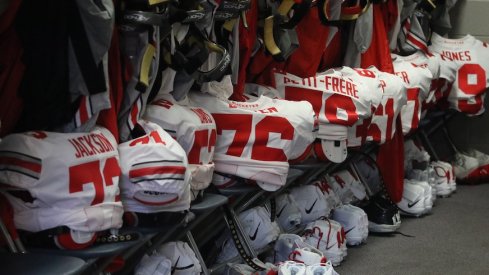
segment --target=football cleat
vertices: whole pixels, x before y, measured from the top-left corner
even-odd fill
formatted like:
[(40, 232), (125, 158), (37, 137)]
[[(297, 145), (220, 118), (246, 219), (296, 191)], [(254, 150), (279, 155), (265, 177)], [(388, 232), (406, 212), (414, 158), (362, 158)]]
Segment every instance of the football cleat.
[(431, 167), (426, 167), (428, 168), (424, 170), (414, 169), (411, 170), (406, 173), (408, 179), (425, 182), (429, 184), (431, 188), (430, 187), (431, 193), (431, 202), (432, 206), (433, 206), (436, 199), (436, 187), (434, 184), (434, 177), (432, 176), (433, 170)]
[(343, 204), (338, 196), (331, 187), (328, 182), (326, 178), (324, 178), (311, 183), (315, 185), (320, 188), (329, 206), (333, 207), (331, 208), (337, 208), (335, 207), (339, 206)]
[(320, 250), (312, 246), (305, 242), (300, 236), (293, 234), (281, 234), (275, 243), (274, 250), (274, 262), (281, 262), (289, 260), (294, 261), (308, 265), (326, 262), (326, 258)]
[[(280, 228), (276, 222), (271, 222), (270, 213), (263, 207), (259, 206), (246, 210), (239, 214), (239, 218), (243, 227), (243, 234), (247, 234), (250, 240), (251, 246), (256, 250), (261, 249), (273, 241), (276, 240), (280, 233)], [(217, 258), (217, 262), (221, 263), (238, 256), (238, 252), (230, 235), (223, 242), (221, 251)]]
[(292, 261), (287, 261), (285, 262), (280, 264), (278, 268), (278, 275), (305, 275), (306, 270), (306, 266), (305, 264)]
[[(453, 166), (456, 178), (462, 182), (467, 184), (472, 183), (476, 183), (480, 180), (479, 165), (479, 160), (475, 157), (459, 153), (455, 153), (455, 160)], [(475, 153), (472, 154), (475, 155)]]
[(171, 242), (163, 244), (156, 252), (160, 254), (167, 258), (171, 261), (171, 274), (180, 275), (196, 275), (201, 274), (202, 270), (201, 266), (194, 252), (186, 242), (178, 241), (176, 242)]
[(324, 263), (327, 261), (325, 256), (324, 256), (322, 252), (315, 248), (311, 247), (303, 247), (305, 248), (300, 248), (296, 249), (289, 255), (289, 259), (297, 262), (304, 263), (306, 266), (309, 265), (320, 263)]
[(301, 210), (299, 206), (294, 199), (292, 195), (285, 193), (280, 195), (276, 199), (276, 215), (277, 221), (281, 228), (286, 232), (288, 232), (298, 228), (301, 223)]
[(301, 224), (306, 224), (316, 220), (322, 217), (328, 217), (332, 209), (332, 206), (328, 204), (326, 198), (323, 194), (322, 189), (315, 185), (304, 185), (302, 186), (295, 187), (290, 190), (290, 193), (298, 205), (301, 212)]
[(483, 183), (488, 181), (489, 179), (489, 155), (486, 154), (482, 152), (478, 151), (474, 149), (472, 149), (467, 152), (468, 157), (469, 156), (477, 159), (478, 163), (478, 167), (476, 171), (477, 177), (477, 183)]
[(456, 179), (454, 169), (452, 165), (450, 163), (442, 161), (438, 161), (439, 164), (445, 167), (448, 172), (448, 183), (450, 190), (451, 194), (452, 193), (456, 191)]
[(401, 225), (400, 213), (396, 205), (384, 198), (379, 195), (371, 197), (368, 204), (362, 207), (367, 215), (368, 219), (368, 228), (369, 232), (382, 233), (391, 233), (396, 231)]
[(429, 183), (425, 181), (411, 180), (407, 180), (411, 183), (419, 186), (423, 188), (424, 190), (424, 202), (425, 212), (422, 214), (426, 214), (431, 212), (433, 206), (432, 197), (432, 188), (430, 184), (429, 186)]
[(349, 170), (343, 170), (333, 174), (328, 178), (328, 182), (337, 196), (339, 197), (342, 203), (346, 204), (351, 203), (355, 201), (360, 201), (366, 198), (366, 189), (354, 173)]
[(368, 234), (368, 229), (369, 223), (367, 215), (362, 209), (352, 205), (347, 204), (338, 207), (333, 210), (332, 215), (332, 219), (338, 222), (342, 225), (345, 230), (346, 237), (346, 241), (348, 245), (353, 246), (358, 245), (366, 241)]
[(403, 195), (401, 201), (397, 205), (401, 211), (401, 214), (418, 217), (425, 213), (426, 209), (424, 205), (425, 199), (425, 189), (418, 185), (412, 183), (408, 180), (404, 180)]
[(146, 275), (167, 274), (171, 274), (172, 270), (172, 264), (171, 260), (165, 257), (159, 253), (155, 253), (149, 256), (148, 255), (144, 255), (140, 262), (136, 267), (134, 273), (136, 275)]
[(309, 244), (320, 250), (332, 264), (334, 266), (339, 265), (347, 255), (346, 238), (343, 227), (338, 222), (328, 219), (323, 220), (319, 220), (309, 223), (306, 227), (304, 234), (304, 241)]
[(324, 263), (307, 266), (305, 275), (338, 275), (338, 274), (334, 269), (330, 261), (326, 262), (328, 263)]
[(446, 197), (450, 195), (451, 194), (450, 179), (450, 173), (447, 168), (443, 165), (436, 161), (431, 161), (430, 166), (433, 170), (434, 182), (433, 180), (436, 191), (436, 195), (440, 197)]

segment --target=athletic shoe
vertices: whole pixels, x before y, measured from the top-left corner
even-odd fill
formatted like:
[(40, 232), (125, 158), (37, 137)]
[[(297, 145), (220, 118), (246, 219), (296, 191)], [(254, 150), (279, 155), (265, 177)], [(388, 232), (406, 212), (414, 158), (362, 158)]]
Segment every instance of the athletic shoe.
[[(270, 213), (263, 207), (259, 206), (246, 210), (239, 214), (239, 217), (243, 230), (242, 234), (247, 234), (250, 240), (250, 243), (253, 249), (258, 250), (263, 248), (274, 240), (276, 240), (280, 233), (280, 228), (276, 222), (271, 222)], [(226, 236), (221, 246), (221, 251), (217, 258), (217, 262), (220, 263), (225, 262), (230, 259), (238, 256), (238, 252), (231, 237), (232, 236)]]
[(306, 224), (316, 220), (322, 217), (328, 217), (332, 209), (332, 206), (328, 205), (328, 203), (320, 188), (314, 185), (304, 185), (302, 186), (295, 187), (290, 190), (290, 193), (298, 205), (301, 212), (301, 224)]
[(327, 220), (318, 220), (308, 224), (306, 227), (304, 234), (304, 241), (309, 244), (320, 250), (332, 264), (334, 266), (339, 265), (347, 254), (346, 239), (344, 230), (340, 224), (333, 220), (325, 219)]
[(351, 203), (356, 201), (360, 201), (366, 198), (366, 192), (365, 188), (355, 174), (348, 170), (343, 170), (333, 174), (328, 178), (328, 182), (335, 193), (340, 199), (343, 204)]
[(325, 263), (327, 260), (323, 253), (317, 249), (312, 247), (305, 247), (303, 248), (298, 248), (294, 250), (290, 256), (290, 260), (296, 261), (297, 262), (304, 263), (306, 266), (319, 263)]
[(401, 201), (397, 205), (401, 211), (401, 215), (402, 214), (419, 217), (427, 211), (424, 205), (425, 199), (425, 190), (423, 187), (416, 185), (412, 183), (408, 180), (404, 180), (403, 195)]
[(167, 274), (171, 274), (172, 270), (172, 264), (171, 260), (158, 253), (156, 253), (149, 256), (145, 254), (139, 263), (136, 267), (134, 273), (136, 275), (150, 275)]
[(306, 275), (338, 275), (338, 274), (334, 269), (330, 261), (326, 262), (328, 263), (323, 263), (319, 264), (311, 265), (306, 268)]
[(316, 181), (312, 183), (314, 185), (320, 188), (329, 206), (333, 207), (331, 208), (333, 209), (341, 205), (342, 205), (342, 203), (339, 197), (334, 191), (328, 183), (327, 179), (326, 178), (322, 178), (322, 179)]
[(259, 250), (278, 238), (280, 230), (276, 222), (271, 222), (270, 214), (264, 207), (258, 206), (245, 211), (239, 214), (239, 218), (243, 227), (244, 233), (248, 235), (251, 241), (251, 244), (254, 249)]
[(312, 246), (305, 242), (300, 236), (293, 234), (281, 234), (275, 243), (274, 250), (274, 262), (281, 262), (289, 260), (306, 264), (304, 265), (309, 265), (326, 262), (326, 258), (320, 250)]
[(456, 190), (456, 178), (453, 166), (450, 163), (442, 161), (438, 161), (441, 165), (445, 166), (447, 171), (448, 171), (448, 182), (450, 189), (451, 193), (455, 192)]
[(448, 170), (447, 170), (445, 166), (436, 161), (431, 161), (430, 165), (434, 172), (433, 171), (434, 181), (434, 185), (436, 189), (436, 195), (440, 197), (445, 197), (450, 195), (451, 193), (451, 189), (449, 183), (450, 179), (450, 174)]
[(489, 155), (471, 148), (466, 154), (467, 155), (471, 157), (476, 158), (478, 162), (478, 166), (476, 171), (474, 171), (477, 176), (477, 180), (476, 183), (484, 183), (488, 181), (489, 179)]
[(474, 149), (470, 149), (464, 154), (466, 155), (477, 159), (479, 164), (479, 166), (484, 165), (488, 165), (489, 163), (489, 155)]
[(278, 268), (278, 275), (305, 275), (306, 270), (306, 266), (302, 263), (300, 263), (292, 261), (287, 261), (285, 262), (280, 264)]
[(411, 180), (409, 180), (410, 182), (411, 183), (419, 186), (423, 188), (424, 190), (424, 202), (425, 212), (422, 214), (426, 214), (431, 212), (433, 206), (432, 197), (432, 188), (430, 184), (429, 186), (429, 183), (425, 181)]
[(368, 234), (368, 224), (369, 224), (367, 215), (362, 209), (352, 205), (348, 204), (337, 207), (333, 210), (332, 219), (338, 222), (342, 225), (345, 230), (346, 237), (346, 241), (348, 245), (353, 246), (358, 245), (366, 241)]
[(478, 170), (479, 166), (479, 160), (475, 157), (459, 153), (455, 153), (455, 161), (453, 166), (456, 178), (464, 183), (477, 183), (479, 180), (479, 174)]
[(276, 215), (277, 221), (281, 228), (286, 232), (288, 232), (298, 228), (301, 223), (301, 210), (291, 194), (283, 193), (276, 198)]
[(167, 258), (171, 261), (171, 274), (180, 275), (196, 275), (201, 274), (202, 270), (201, 266), (194, 252), (186, 242), (178, 241), (176, 242), (171, 242), (163, 244), (156, 252), (160, 254)]
[(436, 178), (435, 171), (431, 165), (429, 165), (427, 169), (428, 173), (428, 182), (432, 188), (432, 200), (434, 206), (437, 196), (436, 180), (434, 179)]
[(412, 170), (407, 172), (406, 174), (408, 179), (414, 180), (416, 181), (425, 182), (430, 186), (431, 194), (431, 206), (433, 206), (436, 199), (436, 188), (434, 184), (434, 178), (431, 178), (431, 174), (433, 170), (431, 167), (427, 167), (427, 169), (425, 170), (413, 169)]
[(379, 195), (370, 198), (368, 205), (362, 206), (362, 208), (367, 215), (368, 219), (368, 228), (369, 232), (382, 233), (391, 233), (396, 231), (401, 225), (400, 213), (396, 205), (393, 204)]

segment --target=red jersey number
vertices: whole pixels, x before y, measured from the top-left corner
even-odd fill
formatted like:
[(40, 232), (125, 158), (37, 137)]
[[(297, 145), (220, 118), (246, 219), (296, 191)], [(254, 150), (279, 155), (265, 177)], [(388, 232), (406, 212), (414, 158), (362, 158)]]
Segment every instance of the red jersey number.
[(201, 149), (206, 148), (208, 153), (211, 153), (216, 141), (216, 129), (209, 130), (211, 129), (204, 129), (195, 132), (194, 142), (190, 151), (189, 150), (188, 158), (189, 164), (203, 164), (203, 161), (201, 159)]
[(475, 102), (470, 104), (469, 101), (465, 99), (458, 100), (458, 107), (460, 111), (470, 114), (476, 114), (483, 108), (482, 95), (486, 87), (486, 73), (484, 69), (478, 64), (465, 64), (459, 68), (458, 73), (458, 88), (466, 94), (474, 96)]
[[(283, 149), (268, 147), (269, 137), (270, 132), (280, 134), (280, 138), (283, 140), (293, 140), (294, 128), (286, 118), (267, 116), (257, 123), (255, 127), (255, 133), (251, 153), (251, 159), (262, 161), (288, 161), (287, 157)], [(235, 134), (226, 154), (238, 157), (242, 157), (245, 148), (250, 141), (252, 126), (252, 115), (248, 114), (212, 114), (216, 122), (218, 136), (221, 135), (223, 130), (235, 130)]]
[[(114, 184), (113, 179), (115, 177), (119, 177), (121, 172), (117, 159), (114, 156), (105, 161), (104, 167), (100, 168), (100, 160), (93, 161), (76, 165), (69, 168), (69, 193), (83, 192), (83, 186), (86, 184), (93, 184), (95, 192), (91, 205), (101, 204), (105, 198), (105, 192), (104, 190), (105, 186), (111, 186)], [(119, 201), (119, 197), (116, 197), (115, 201)]]
[[(293, 87), (285, 87), (285, 99), (295, 101), (300, 101), (305, 100), (311, 103), (316, 114), (318, 116), (324, 103), (325, 115), (329, 123), (339, 124), (346, 126), (351, 126), (359, 119), (354, 101), (350, 97), (337, 94), (331, 94), (323, 103), (323, 92), (321, 91), (313, 90), (305, 88)], [(346, 120), (338, 116), (338, 110), (343, 110), (346, 114)]]

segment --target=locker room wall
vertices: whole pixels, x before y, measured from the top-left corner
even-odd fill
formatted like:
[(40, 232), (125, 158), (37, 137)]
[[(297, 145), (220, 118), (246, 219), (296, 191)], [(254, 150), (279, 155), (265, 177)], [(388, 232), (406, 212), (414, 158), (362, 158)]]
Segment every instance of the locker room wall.
[[(451, 11), (451, 21), (453, 28), (450, 36), (455, 38), (464, 36), (466, 34), (470, 34), (483, 41), (489, 42), (489, 0), (460, 0)], [(449, 123), (449, 131), (456, 145), (460, 149), (474, 148), (489, 154), (489, 114), (487, 114), (489, 111), (489, 97), (486, 92), (486, 99), (485, 103), (486, 113), (480, 117), (467, 117), (461, 114), (456, 115)]]
[(451, 23), (453, 27), (451, 36), (460, 37), (468, 33), (469, 33), (481, 40), (489, 42), (489, 31), (488, 27), (489, 23), (489, 0), (458, 0), (458, 1), (451, 11)]

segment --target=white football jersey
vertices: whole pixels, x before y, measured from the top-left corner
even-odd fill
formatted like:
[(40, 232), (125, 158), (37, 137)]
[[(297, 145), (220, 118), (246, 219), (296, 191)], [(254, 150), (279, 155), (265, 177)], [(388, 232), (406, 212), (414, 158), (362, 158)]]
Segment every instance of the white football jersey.
[(401, 117), (403, 133), (405, 135), (418, 128), (419, 122), (421, 118), (421, 105), (424, 101), (428, 97), (433, 76), (429, 69), (426, 67), (418, 66), (410, 62), (405, 61), (402, 56), (392, 54), (394, 70), (395, 74), (399, 76), (403, 80), (407, 87), (406, 94), (407, 92), (407, 104), (401, 108)]
[(31, 198), (18, 197), (6, 192), (6, 195), (13, 207), (15, 226), (19, 229), (36, 232), (60, 226), (66, 226), (73, 230), (88, 232), (95, 232), (113, 228), (119, 228), (122, 224), (123, 207), (119, 197), (119, 178), (121, 171), (119, 165), (119, 159), (116, 140), (106, 128), (96, 127), (93, 131), (86, 133), (59, 133), (39, 131), (7, 135), (0, 144), (0, 182), (25, 190), (30, 194)]
[(431, 52), (438, 53), (452, 61), (447, 62), (448, 66), (453, 67), (456, 72), (453, 82), (440, 88), (450, 93), (447, 98), (451, 108), (470, 115), (481, 115), (484, 111), (484, 106), (485, 90), (489, 85), (489, 77), (487, 72), (489, 69), (489, 45), (469, 35), (459, 39), (447, 39), (433, 32), (429, 49)]
[[(371, 116), (373, 103), (376, 99), (375, 93), (371, 93), (366, 85), (352, 79), (359, 77), (358, 72), (348, 67), (344, 67), (337, 70), (329, 70), (313, 77), (303, 78), (287, 73), (275, 73), (275, 81), (276, 87), (282, 97), (288, 100), (299, 101), (305, 100), (311, 103), (318, 118), (319, 123), (318, 138), (324, 141), (342, 141), (342, 157), (332, 156), (327, 152), (324, 152), (327, 157), (333, 161), (337, 161), (341, 162), (346, 156), (347, 127), (352, 126), (361, 118), (367, 118)], [(323, 150), (326, 150), (323, 142)]]
[(307, 102), (294, 102), (270, 98), (262, 96), (257, 98), (249, 95), (249, 101), (242, 102), (222, 100), (210, 95), (196, 92), (188, 94), (191, 104), (205, 108), (212, 114), (217, 126), (217, 136), (214, 159), (216, 171), (237, 176), (248, 179), (256, 180), (261, 187), (267, 190), (276, 190), (285, 184), (289, 166), (288, 161), (301, 158), (310, 147), (315, 138), (314, 126), (315, 118), (311, 104)]
[(420, 51), (418, 51), (408, 56), (404, 56), (400, 57), (405, 61), (424, 68), (428, 68), (432, 74), (432, 80), (429, 94), (423, 103), (422, 108), (423, 111), (431, 107), (432, 106), (443, 97), (443, 95), (438, 87), (448, 81), (450, 83), (454, 81), (456, 71), (453, 67), (448, 64), (449, 60), (436, 53), (430, 53), (426, 54)]
[(373, 71), (379, 77), (383, 91), (381, 105), (380, 103), (372, 117), (371, 122), (368, 128), (367, 141), (373, 141), (382, 144), (392, 139), (396, 131), (396, 120), (400, 113), (402, 108), (407, 103), (406, 87), (405, 83), (397, 75), (379, 71), (376, 67), (369, 67), (369, 70)]
[(189, 166), (192, 176), (191, 187), (194, 190), (202, 190), (208, 187), (212, 179), (214, 168), (213, 158), (216, 139), (216, 126), (214, 120), (209, 112), (202, 108), (180, 105), (171, 95), (167, 94), (161, 96), (148, 105), (145, 113), (144, 118), (157, 124), (172, 136), (182, 146), (186, 153), (188, 158)]
[(190, 180), (191, 176), (185, 151), (174, 139), (159, 126), (154, 123), (141, 120), (137, 122), (144, 130), (146, 134), (135, 139), (119, 144), (119, 149), (122, 174), (120, 184), (122, 199), (125, 211), (145, 213), (152, 213), (165, 211), (168, 212), (188, 210), (190, 206)]
[[(373, 70), (367, 69), (356, 68), (354, 69), (358, 74), (358, 76), (352, 78), (354, 81), (363, 82), (368, 89), (372, 106), (371, 106), (373, 113), (378, 107), (382, 100), (383, 93), (382, 88), (382, 84), (378, 76)], [(348, 128), (348, 147), (358, 147), (362, 145), (366, 142), (368, 134), (368, 130), (370, 126), (372, 117), (366, 118), (361, 118), (352, 126)]]

